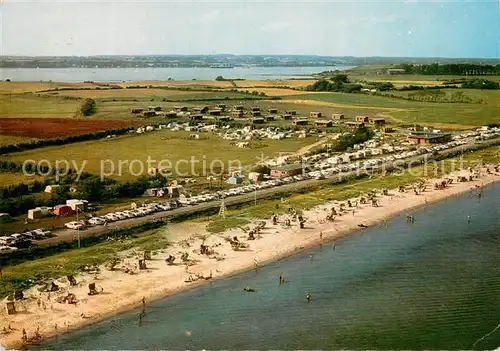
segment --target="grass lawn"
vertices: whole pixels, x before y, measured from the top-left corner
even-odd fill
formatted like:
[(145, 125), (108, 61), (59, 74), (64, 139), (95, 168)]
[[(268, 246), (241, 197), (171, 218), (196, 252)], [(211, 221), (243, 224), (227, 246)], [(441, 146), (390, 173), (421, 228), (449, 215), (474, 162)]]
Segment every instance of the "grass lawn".
[(59, 88), (96, 88), (96, 84), (86, 83), (80, 83), (58, 82), (52, 82), (45, 81), (41, 82), (0, 82), (0, 94), (9, 94), (31, 92), (35, 92), (54, 89)]
[(20, 173), (0, 172), (0, 187), (5, 187), (22, 183), (28, 184), (35, 181), (42, 181), (44, 177), (38, 176), (30, 176), (24, 175)]
[[(4, 135), (0, 135), (0, 146), (5, 145), (9, 145), (23, 143), (29, 142), (37, 140), (38, 139), (34, 138), (18, 136)], [(0, 127), (0, 133), (1, 131), (1, 125)]]
[[(22, 94), (0, 94), (0, 117), (20, 118), (25, 117), (65, 117), (70, 118), (74, 117), (84, 98), (90, 97), (96, 99), (97, 111), (91, 118), (101, 119), (129, 119), (144, 120), (137, 115), (132, 115), (128, 109), (138, 107), (145, 108), (152, 105), (160, 106), (168, 110), (181, 103), (185, 100), (200, 99), (214, 99), (213, 101), (191, 102), (191, 105), (201, 105), (214, 106), (225, 99), (240, 99), (247, 98), (251, 95), (236, 92), (224, 91), (217, 92), (199, 91), (185, 91), (161, 89), (103, 89), (99, 90), (75, 90), (43, 93), (37, 94), (28, 93)], [(166, 100), (174, 100), (178, 102), (166, 102)]]
[[(156, 86), (181, 87), (221, 88), (233, 88), (234, 86), (231, 81), (200, 80), (199, 80), (185, 81), (143, 81), (120, 83), (117, 84), (124, 87), (136, 85), (145, 86), (149, 85)], [(259, 87), (281, 87), (285, 86), (292, 87), (297, 87), (312, 84), (315, 80), (290, 79), (288, 80), (233, 80), (234, 84), (239, 88), (246, 87), (244, 88)]]
[[(231, 141), (222, 139), (217, 136), (207, 133), (200, 134), (200, 140), (190, 140), (188, 132), (174, 132), (163, 130), (142, 135), (126, 136), (116, 138), (70, 144), (61, 146), (30, 150), (25, 152), (15, 153), (3, 158), (19, 162), (29, 159), (37, 160), (46, 159), (53, 163), (57, 160), (75, 161), (79, 167), (86, 161), (85, 171), (100, 174), (102, 159), (105, 171), (110, 171), (110, 162), (104, 160), (112, 160), (115, 165), (115, 173), (110, 177), (121, 180), (129, 180), (134, 178), (131, 173), (140, 173), (140, 167), (137, 161), (133, 163), (132, 172), (129, 167), (131, 160), (140, 160), (145, 167), (143, 175), (147, 172), (147, 159), (149, 155), (153, 161), (170, 160), (174, 167), (171, 168), (175, 171), (175, 163), (179, 160), (188, 160), (178, 164), (178, 171), (183, 173), (192, 174), (191, 167), (187, 162), (192, 158), (198, 162), (193, 163), (193, 170), (198, 173), (203, 174), (203, 160), (208, 168), (213, 160), (219, 160), (224, 163), (226, 170), (231, 160), (231, 165), (236, 166), (240, 163), (244, 166), (256, 164), (262, 155), (269, 157), (278, 156), (280, 152), (292, 152), (317, 141), (314, 137), (299, 139), (273, 140), (262, 140), (257, 143), (262, 147), (254, 148), (238, 148), (231, 145)], [(119, 175), (119, 163), (122, 159), (122, 176)], [(150, 165), (157, 166), (158, 162)]]
[(74, 100), (70, 100), (59, 97), (40, 96), (28, 93), (19, 95), (15, 94), (0, 94), (0, 117), (8, 117), (12, 118), (27, 117), (73, 117), (77, 111), (81, 103), (80, 101)]
[(93, 98), (98, 100), (105, 99), (120, 99), (124, 98), (129, 99), (137, 98), (143, 100), (143, 99), (159, 97), (169, 99), (201, 98), (214, 93), (207, 91), (200, 91), (192, 92), (179, 90), (159, 89), (108, 89), (104, 90), (71, 90), (45, 93), (43, 94), (54, 96), (68, 96), (86, 98)]
[(132, 102), (135, 98), (139, 101), (149, 101), (153, 99), (160, 103), (162, 99), (171, 100), (207, 99), (239, 98), (247, 97), (249, 95), (227, 91), (198, 91), (194, 90), (190, 91), (169, 89), (153, 89), (123, 89), (89, 90), (73, 90), (45, 93), (46, 95), (57, 96), (68, 96), (86, 98), (93, 98), (98, 101), (108, 101), (125, 99)]
[(172, 81), (164, 80), (156, 81), (144, 81), (124, 82), (116, 84), (123, 87), (134, 86), (148, 86), (150, 85), (155, 86), (178, 87), (190, 87), (197, 88), (195, 87), (204, 88), (229, 88), (233, 87), (230, 81), (201, 80), (192, 80)]
[(3, 276), (0, 280), (0, 297), (4, 297), (15, 289), (23, 288), (27, 288), (33, 284), (31, 281), (41, 282), (49, 278), (65, 276), (71, 274), (78, 274), (82, 266), (95, 264), (100, 265), (105, 263), (116, 257), (117, 254), (126, 250), (135, 249), (139, 251), (148, 250), (155, 250), (168, 247), (168, 231), (164, 229), (157, 229), (155, 230), (147, 231), (133, 237), (129, 237), (121, 241), (104, 242), (90, 247), (72, 250), (60, 253), (44, 258), (22, 263), (14, 266), (2, 267)]
[(337, 93), (288, 96), (284, 99), (293, 102), (299, 102), (313, 105), (315, 101), (330, 103), (332, 107), (338, 106), (340, 108), (351, 108), (362, 107), (370, 109), (377, 108), (383, 111), (376, 114), (392, 119), (396, 123), (405, 123), (410, 124), (415, 122), (425, 124), (434, 124), (442, 127), (447, 125), (452, 128), (462, 126), (467, 127), (480, 126), (489, 123), (500, 123), (500, 91), (480, 91), (463, 90), (466, 94), (470, 94), (477, 99), (482, 99), (485, 103), (438, 103), (411, 101), (396, 99), (388, 97), (370, 95), (366, 94), (353, 94)]

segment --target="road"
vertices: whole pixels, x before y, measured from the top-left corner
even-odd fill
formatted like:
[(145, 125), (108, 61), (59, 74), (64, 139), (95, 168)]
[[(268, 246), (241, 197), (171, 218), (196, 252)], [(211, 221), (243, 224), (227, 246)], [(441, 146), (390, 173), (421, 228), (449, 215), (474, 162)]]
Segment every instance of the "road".
[[(221, 199), (208, 202), (179, 208), (168, 211), (164, 211), (141, 217), (133, 218), (110, 223), (106, 226), (100, 226), (92, 227), (80, 231), (80, 237), (85, 237), (111, 234), (114, 230), (130, 228), (139, 225), (156, 220), (163, 220), (170, 219), (188, 214), (193, 214), (219, 208), (221, 204)], [(253, 192), (229, 197), (225, 198), (225, 204), (228, 206), (240, 203), (250, 202), (256, 199), (267, 197), (271, 195), (289, 191), (295, 191), (298, 189), (314, 185), (330, 183), (334, 180), (338, 180), (344, 178), (352, 177), (367, 172), (354, 171), (337, 174), (322, 180), (310, 179), (282, 185), (271, 188), (263, 189)], [(78, 232), (70, 229), (63, 229), (52, 232), (57, 236), (45, 240), (37, 241), (36, 244), (42, 246), (50, 245), (64, 241), (72, 241), (76, 239)], [(500, 142), (500, 138), (496, 138), (478, 143), (472, 143), (474, 142), (438, 152), (444, 156), (455, 153), (458, 151), (468, 151), (477, 149)], [(432, 156), (429, 154), (425, 154), (410, 158), (406, 160), (400, 160), (398, 166), (402, 167), (412, 164), (421, 164), (422, 161)], [(378, 170), (383, 169), (389, 170), (395, 166), (393, 162), (377, 166)]]

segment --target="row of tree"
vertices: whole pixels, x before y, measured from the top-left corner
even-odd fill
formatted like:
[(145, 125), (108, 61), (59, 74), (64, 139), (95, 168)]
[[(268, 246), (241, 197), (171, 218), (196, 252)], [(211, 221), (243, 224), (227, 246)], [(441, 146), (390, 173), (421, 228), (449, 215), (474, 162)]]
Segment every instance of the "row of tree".
[(442, 64), (435, 63), (431, 64), (424, 64), (420, 65), (408, 64), (402, 64), (397, 67), (404, 69), (406, 74), (438, 75), (500, 75), (500, 64), (494, 65), (486, 65), (463, 63), (465, 64)]
[(74, 182), (75, 177), (72, 175), (68, 175), (62, 178), (60, 182), (60, 187), (54, 188), (50, 199), (45, 199), (33, 192), (40, 191), (45, 187), (46, 182), (37, 182), (28, 185), (24, 184), (19, 184), (14, 187), (4, 188), (0, 189), (0, 193), (5, 195), (0, 198), (0, 212), (5, 212), (14, 216), (24, 214), (30, 209), (40, 206), (54, 206), (61, 203), (65, 203), (66, 200), (72, 198), (84, 199), (90, 201), (111, 202), (119, 198), (132, 198), (140, 196), (149, 188), (156, 187), (165, 187), (168, 183), (168, 179), (164, 176), (159, 174), (152, 176), (143, 176), (134, 181), (122, 183), (106, 178), (102, 180), (98, 176), (87, 174), (78, 181)]
[(306, 91), (323, 91), (342, 92), (351, 93), (361, 91), (362, 86), (360, 84), (356, 84), (350, 83), (349, 79), (348, 79), (347, 75), (343, 74), (338, 74), (328, 80), (324, 79), (319, 80), (312, 84), (306, 87)]
[(484, 79), (473, 79), (475, 80), (470, 80), (463, 83), (462, 83), (461, 87), (463, 88), (470, 89), (500, 89), (500, 83), (499, 83)]
[(4, 145), (0, 146), (0, 155), (16, 152), (34, 149), (42, 147), (64, 145), (77, 142), (101, 139), (106, 137), (109, 135), (122, 135), (127, 133), (132, 128), (128, 127), (127, 128), (113, 129), (108, 130), (82, 134), (68, 136), (59, 138), (47, 139), (41, 139), (25, 143), (16, 144), (8, 145)]

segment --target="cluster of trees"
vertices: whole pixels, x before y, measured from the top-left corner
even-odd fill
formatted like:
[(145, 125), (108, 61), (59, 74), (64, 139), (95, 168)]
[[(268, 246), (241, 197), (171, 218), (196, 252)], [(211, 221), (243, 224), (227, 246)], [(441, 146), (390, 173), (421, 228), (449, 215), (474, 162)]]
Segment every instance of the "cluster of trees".
[(263, 174), (265, 174), (269, 175), (271, 171), (271, 169), (268, 165), (260, 164), (262, 165), (257, 165), (252, 168), (251, 171), (251, 172), (255, 172)]
[(56, 204), (51, 200), (45, 200), (38, 196), (34, 195), (22, 195), (24, 196), (5, 198), (0, 198), (0, 212), (7, 213), (13, 216), (22, 214), (26, 214), (28, 210), (34, 208), (38, 206), (52, 206)]
[(94, 99), (90, 98), (86, 98), (80, 107), (79, 112), (82, 116), (86, 116), (84, 117), (90, 116), (96, 113), (96, 103)]
[(99, 139), (104, 138), (109, 135), (122, 135), (127, 133), (131, 128), (127, 126), (126, 128), (114, 129), (89, 133), (68, 136), (66, 137), (51, 139), (41, 139), (30, 142), (17, 144), (8, 145), (4, 145), (0, 146), (0, 155), (39, 148), (48, 146), (52, 146), (63, 145), (82, 141), (86, 141)]
[(29, 184), (19, 183), (21, 184), (16, 184), (5, 187), (0, 187), (0, 199), (4, 199), (12, 197), (18, 197), (31, 194), (32, 193), (37, 193), (43, 191), (47, 185), (51, 184), (51, 180), (47, 179), (47, 180), (41, 182), (39, 181), (35, 181)]
[(402, 64), (397, 67), (404, 69), (406, 74), (440, 75), (500, 75), (500, 64), (494, 65), (466, 64), (442, 64), (435, 63), (431, 64), (424, 64), (420, 65), (408, 64)]
[(495, 82), (484, 79), (473, 79), (475, 80), (470, 80), (463, 83), (462, 83), (461, 87), (463, 88), (470, 89), (500, 89), (500, 83)]
[(446, 94), (446, 93), (438, 89), (428, 90), (430, 89), (422, 89), (409, 94), (406, 96), (402, 95), (388, 94), (378, 93), (374, 93), (374, 95), (386, 97), (390, 97), (396, 99), (406, 100), (413, 101), (432, 102), (441, 103), (475, 103), (479, 104), (484, 102), (482, 99), (472, 98), (463, 92), (461, 91), (456, 91), (450, 94)]
[[(22, 184), (1, 189), (0, 194), (5, 195), (0, 198), (0, 212), (6, 212), (14, 216), (24, 214), (30, 209), (40, 206), (54, 206), (58, 204), (63, 203), (70, 198), (74, 198), (85, 199), (89, 201), (110, 202), (119, 198), (131, 198), (140, 196), (144, 193), (146, 189), (154, 187), (165, 187), (168, 183), (168, 179), (164, 176), (159, 174), (152, 176), (143, 176), (134, 181), (122, 183), (106, 178), (101, 180), (99, 176), (84, 173), (78, 182), (75, 182), (75, 176), (70, 174), (62, 178), (60, 182), (61, 187), (55, 188), (49, 200), (45, 199), (32, 192), (43, 190), (46, 184), (51, 182), (36, 182), (30, 185)], [(70, 193), (70, 184), (77, 190)]]
[(371, 84), (375, 87), (373, 88), (377, 89), (379, 91), (389, 91), (394, 90), (394, 85), (390, 82), (375, 82)]
[(360, 84), (354, 84), (349, 82), (347, 75), (343, 74), (338, 74), (328, 80), (324, 79), (319, 80), (312, 84), (306, 87), (306, 91), (323, 91), (342, 92), (351, 93), (360, 91), (362, 87)]
[[(13, 172), (11, 173), (19, 172), (23, 172), (24, 170), (31, 173), (37, 171), (37, 169), (36, 165), (29, 163), (27, 163), (23, 170), (23, 164), (19, 164), (11, 161), (0, 160), (0, 172)], [(49, 171), (49, 167), (41, 165), (38, 169), (40, 172), (45, 174)]]
[(374, 136), (374, 132), (370, 128), (364, 127), (359, 127), (355, 132), (350, 134), (342, 135), (337, 142), (333, 147), (333, 150), (339, 152), (344, 151), (353, 146), (364, 142), (370, 139)]
[(409, 84), (411, 85), (401, 87), (399, 90), (400, 91), (412, 91), (425, 90), (434, 89), (451, 88), (455, 88), (455, 86), (427, 86), (417, 85), (413, 85)]

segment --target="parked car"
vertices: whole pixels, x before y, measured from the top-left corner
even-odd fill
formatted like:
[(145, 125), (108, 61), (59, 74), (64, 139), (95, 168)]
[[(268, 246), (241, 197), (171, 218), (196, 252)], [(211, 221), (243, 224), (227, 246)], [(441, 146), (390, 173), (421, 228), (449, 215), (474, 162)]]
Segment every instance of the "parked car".
[(158, 205), (159, 208), (164, 211), (170, 210), (170, 208), (171, 208), (169, 203), (164, 203), (166, 204), (162, 204)]
[(78, 230), (79, 229), (83, 229), (85, 226), (83, 222), (81, 221), (73, 221), (65, 224), (65, 228), (66, 227), (70, 229)]
[(30, 232), (33, 234), (34, 234), (35, 238), (40, 239), (47, 236), (51, 234), (51, 231), (41, 228), (39, 229), (35, 229)]
[(117, 218), (121, 220), (129, 218), (126, 215), (120, 212), (116, 212), (114, 213), (113, 213)]
[(88, 223), (92, 225), (102, 225), (106, 223), (106, 219), (99, 217), (94, 217), (90, 219), (89, 219)]
[(0, 246), (0, 254), (6, 254), (11, 253), (17, 250), (17, 248), (16, 247), (4, 246)]
[(105, 215), (104, 214), (104, 218), (109, 221), (115, 221), (119, 220), (119, 216), (118, 218), (114, 213), (109, 213)]

